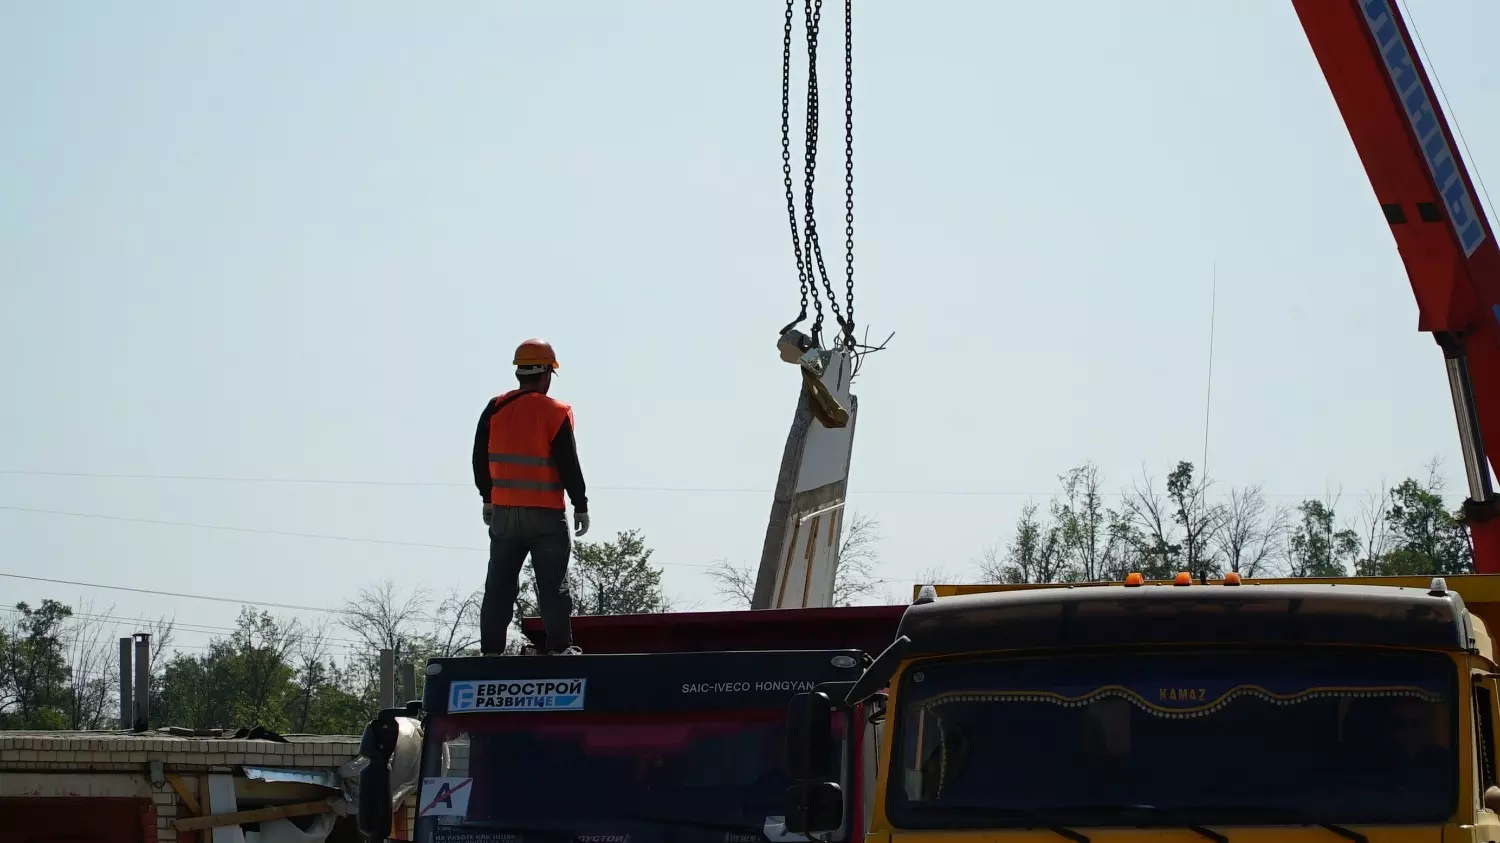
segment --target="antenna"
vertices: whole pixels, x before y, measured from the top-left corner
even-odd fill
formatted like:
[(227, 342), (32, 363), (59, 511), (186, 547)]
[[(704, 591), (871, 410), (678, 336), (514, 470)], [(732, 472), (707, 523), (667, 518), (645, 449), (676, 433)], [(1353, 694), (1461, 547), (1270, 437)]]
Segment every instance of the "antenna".
[(1203, 455), (1200, 482), (1206, 483), (1208, 476), (1209, 425), (1211, 410), (1212, 381), (1216, 306), (1217, 274), (1217, 259), (1213, 264), (1210, 323), (1205, 408), (1204, 435)]

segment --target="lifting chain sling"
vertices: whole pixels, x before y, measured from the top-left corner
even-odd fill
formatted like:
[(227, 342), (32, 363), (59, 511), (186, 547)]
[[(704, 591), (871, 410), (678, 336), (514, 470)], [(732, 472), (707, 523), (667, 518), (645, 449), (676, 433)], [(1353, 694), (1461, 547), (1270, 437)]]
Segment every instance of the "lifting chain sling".
[(782, 335), (806, 319), (810, 290), (815, 313), (811, 334), (812, 342), (821, 347), (824, 312), (816, 282), (821, 281), (831, 310), (842, 331), (837, 344), (851, 351), (855, 350), (854, 290), (853, 197), (852, 0), (844, 0), (845, 112), (845, 184), (846, 312), (838, 302), (826, 270), (815, 221), (814, 193), (820, 109), (817, 74), (818, 33), (821, 22), (822, 0), (804, 0), (804, 18), (809, 58), (804, 159), (804, 225), (799, 229), (791, 167), (790, 114), (791, 46), (795, 0), (787, 0), (784, 19), (781, 126), (782, 168), (790, 231), (800, 287), (800, 311), (796, 319), (781, 330)]

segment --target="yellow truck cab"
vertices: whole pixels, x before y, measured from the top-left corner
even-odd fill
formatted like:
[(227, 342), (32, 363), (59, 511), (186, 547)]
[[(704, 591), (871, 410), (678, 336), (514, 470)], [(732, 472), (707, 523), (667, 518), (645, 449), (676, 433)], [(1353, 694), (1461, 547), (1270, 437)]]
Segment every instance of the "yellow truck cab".
[[(1500, 839), (1500, 784), (1496, 768), (1496, 657), (1486, 621), (1500, 623), (1500, 574), (1435, 578), (1374, 578), (1196, 582), (1184, 573), (1171, 583), (1150, 583), (1133, 574), (1122, 584), (1031, 586), (922, 586), (903, 616), (894, 641), (854, 684), (830, 685), (793, 698), (788, 715), (789, 767), (797, 783), (787, 793), (786, 827), (819, 840), (848, 826), (851, 812), (863, 812), (868, 843), (1164, 840), (1252, 843), (1259, 841), (1493, 843)], [(860, 702), (882, 710), (886, 719), (873, 775), (848, 790), (821, 774), (834, 711)]]

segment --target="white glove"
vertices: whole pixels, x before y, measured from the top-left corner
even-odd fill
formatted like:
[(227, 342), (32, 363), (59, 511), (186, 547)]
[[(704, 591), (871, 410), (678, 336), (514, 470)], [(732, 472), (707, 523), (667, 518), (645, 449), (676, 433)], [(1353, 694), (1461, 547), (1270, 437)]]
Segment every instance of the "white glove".
[(575, 512), (574, 517), (576, 528), (575, 535), (581, 537), (585, 535), (589, 529), (590, 525), (590, 515), (586, 512)]

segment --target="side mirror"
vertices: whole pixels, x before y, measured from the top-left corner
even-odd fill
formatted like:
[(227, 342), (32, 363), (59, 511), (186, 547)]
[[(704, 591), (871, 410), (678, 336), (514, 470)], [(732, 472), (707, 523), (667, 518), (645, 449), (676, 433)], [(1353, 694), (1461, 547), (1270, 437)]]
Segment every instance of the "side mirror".
[(832, 741), (832, 720), (833, 704), (826, 692), (814, 691), (794, 695), (788, 705), (786, 733), (787, 737), (788, 771), (791, 778), (799, 780), (836, 778), (830, 768)]
[(397, 723), (390, 717), (380, 717), (368, 723), (361, 737), (359, 754), (369, 762), (360, 773), (357, 812), (357, 828), (367, 840), (384, 841), (389, 837), (392, 823), (390, 765), (399, 734)]
[(1490, 786), (1484, 791), (1482, 799), (1483, 807), (1488, 810), (1500, 813), (1500, 787), (1494, 786)]
[(793, 786), (785, 793), (785, 827), (787, 832), (807, 835), (834, 832), (840, 829), (843, 824), (844, 796), (839, 785), (833, 782), (818, 781)]

